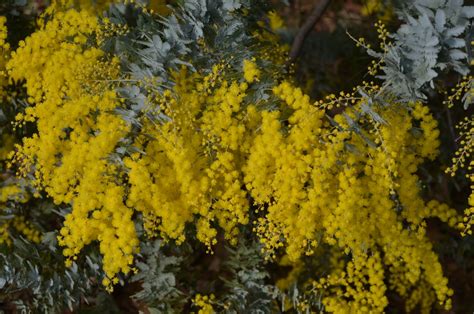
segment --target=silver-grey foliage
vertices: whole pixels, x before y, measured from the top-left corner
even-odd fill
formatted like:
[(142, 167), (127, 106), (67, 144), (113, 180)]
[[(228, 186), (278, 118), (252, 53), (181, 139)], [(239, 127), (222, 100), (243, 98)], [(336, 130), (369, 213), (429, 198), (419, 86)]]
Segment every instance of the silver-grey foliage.
[(98, 261), (93, 256), (88, 256), (85, 265), (80, 267), (74, 262), (70, 268), (64, 266), (64, 259), (60, 251), (56, 250), (56, 245), (48, 242), (55, 242), (56, 233), (46, 233), (43, 238), (43, 243), (38, 245), (32, 243), (21, 238), (14, 238), (14, 251), (7, 254), (0, 252), (0, 303), (9, 302), (16, 305), (15, 311), (23, 313), (58, 313), (69, 307), (71, 311), (82, 302), (87, 302), (87, 296), (97, 297), (94, 292), (98, 286), (95, 278), (100, 278), (100, 267)]
[(250, 243), (246, 245), (242, 244), (235, 248), (228, 247), (229, 257), (225, 264), (227, 268), (231, 271), (230, 279), (222, 278), (228, 291), (224, 301), (229, 303), (229, 308), (225, 311), (228, 313), (272, 313), (278, 312), (276, 300), (282, 296), (281, 292), (273, 285), (267, 284), (266, 281), (269, 277), (269, 274), (265, 268), (262, 257), (259, 253), (261, 248), (259, 244), (255, 243)]
[(162, 250), (162, 240), (154, 240), (141, 246), (141, 253), (138, 258), (143, 260), (137, 262), (136, 266), (139, 272), (131, 278), (132, 282), (138, 282), (141, 286), (141, 290), (133, 296), (134, 299), (145, 302), (153, 313), (169, 313), (183, 307), (187, 300), (186, 296), (177, 288), (177, 281), (175, 274), (179, 271), (180, 267), (181, 259), (177, 257), (165, 255)]
[(383, 54), (370, 50), (370, 54), (378, 58), (383, 58), (385, 63), (382, 69), (383, 73), (380, 77), (385, 81), (384, 86), (392, 94), (404, 101), (426, 98), (425, 93), (427, 88), (434, 88), (434, 80), (442, 71), (453, 70), (463, 75), (469, 74), (466, 38), (470, 36), (469, 32), (474, 12), (474, 6), (464, 6), (462, 0), (417, 0), (413, 1), (405, 1), (405, 5), (398, 11), (399, 18), (403, 21), (398, 31), (392, 35), (393, 45), (389, 47), (387, 52)]

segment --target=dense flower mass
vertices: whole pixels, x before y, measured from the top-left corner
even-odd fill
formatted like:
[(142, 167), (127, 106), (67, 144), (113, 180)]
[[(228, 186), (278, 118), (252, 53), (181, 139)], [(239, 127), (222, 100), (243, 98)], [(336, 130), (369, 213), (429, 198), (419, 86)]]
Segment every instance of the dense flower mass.
[(74, 203), (72, 213), (68, 216), (61, 231), (60, 244), (65, 245), (64, 256), (72, 258), (86, 245), (97, 239), (101, 242), (101, 251), (104, 256), (104, 270), (111, 279), (120, 271), (128, 272), (133, 260), (132, 253), (136, 251), (138, 243), (134, 225), (131, 219), (132, 211), (123, 204), (123, 188), (115, 178), (117, 166), (107, 160), (108, 155), (113, 152), (117, 144), (129, 130), (129, 125), (111, 111), (120, 106), (120, 101), (108, 82), (118, 75), (117, 59), (105, 60), (103, 51), (87, 45), (88, 36), (96, 35), (99, 30), (98, 19), (84, 11), (79, 12), (71, 10), (55, 14), (55, 19), (47, 23), (43, 29), (22, 42), (8, 64), (9, 75), (16, 80), (25, 79), (29, 102), (33, 105), (17, 117), (18, 123), (37, 122), (38, 132), (30, 138), (26, 138), (14, 158), (22, 161), (26, 172), (31, 165), (35, 165), (35, 185), (45, 190), (55, 203)]
[[(0, 97), (6, 84), (23, 84), (26, 97), (12, 124), (23, 135), (21, 143), (1, 132), (0, 163), (11, 162), (8, 175), (0, 174), (0, 212), (12, 204), (24, 204), (35, 198), (49, 198), (64, 216), (57, 235), (67, 266), (71, 266), (97, 244), (101, 257), (103, 277), (99, 279), (108, 291), (142, 267), (144, 257), (140, 253), (144, 243), (158, 238), (178, 249), (186, 245), (203, 247), (210, 256), (222, 242), (235, 246), (252, 238), (259, 242), (263, 259), (293, 269), (276, 284), (282, 290), (288, 290), (305, 271), (306, 260), (313, 258), (320, 269), (303, 279), (313, 295), (324, 294), (321, 303), (325, 311), (339, 313), (382, 313), (388, 308), (390, 292), (402, 298), (407, 312), (419, 310), (428, 314), (435, 305), (450, 310), (453, 292), (428, 234), (428, 221), (435, 217), (448, 228), (470, 234), (474, 215), (472, 193), (464, 220), (448, 205), (425, 196), (420, 168), (439, 157), (441, 143), (438, 123), (430, 106), (418, 100), (402, 101), (391, 95), (380, 101), (374, 101), (385, 89), (373, 83), (356, 88), (362, 96), (340, 93), (347, 102), (340, 107), (333, 94), (320, 101), (312, 100), (286, 72), (286, 47), (277, 45), (275, 32), (283, 27), (283, 20), (273, 11), (267, 11), (268, 31), (260, 20), (248, 31), (250, 52), (216, 57), (210, 42), (221, 36), (240, 35), (219, 33), (216, 25), (208, 26), (217, 33), (208, 40), (199, 28), (183, 28), (173, 33), (168, 26), (178, 27), (188, 16), (183, 14), (142, 29), (161, 5), (161, 1), (127, 11), (125, 5), (103, 17), (96, 13), (115, 1), (85, 1), (57, 0), (49, 7), (40, 22), (40, 28), (18, 44), (18, 48), (11, 53), (6, 39), (5, 18), (0, 18), (0, 81)], [(19, 215), (0, 225), (0, 244), (11, 244), (11, 230), (38, 244), (43, 236), (24, 216)], [(465, 140), (449, 173), (467, 164), (472, 185), (472, 120), (467, 120), (460, 127)], [(202, 313), (211, 313), (221, 305), (212, 294), (193, 293), (192, 305)], [(227, 4), (222, 6), (235, 16), (240, 7)], [(380, 2), (372, 1), (366, 15), (380, 6)], [(299, 310), (309, 310), (307, 302), (294, 306)], [(196, 40), (177, 40), (184, 34)], [(121, 10), (128, 18), (117, 18)], [(153, 27), (165, 27), (152, 34)], [(190, 3), (187, 10), (198, 10)]]
[[(121, 2), (130, 3), (136, 3), (137, 5), (141, 5), (154, 12), (165, 15), (165, 14), (169, 13), (169, 9), (167, 7), (167, 0), (152, 0), (148, 1), (132, 0), (69, 0), (52, 0), (51, 5), (47, 8), (46, 12), (49, 14), (53, 13), (56, 11), (62, 11), (73, 8), (84, 10), (96, 14), (100, 14), (107, 10), (109, 6), (115, 3), (123, 3)], [(141, 4), (142, 2), (148, 5)]]
[[(262, 112), (262, 122), (261, 133), (255, 139), (246, 169), (247, 187), (258, 205), (267, 209), (265, 216), (258, 219), (256, 230), (270, 253), (285, 245), (289, 258), (298, 259), (303, 253), (312, 255), (319, 242), (337, 246), (354, 256), (354, 261), (363, 265), (372, 260), (403, 269), (409, 280), (404, 283), (404, 287), (415, 286), (426, 280), (436, 292), (439, 301), (449, 306), (449, 290), (436, 256), (431, 250), (431, 245), (425, 236), (424, 220), (429, 217), (437, 217), (454, 227), (458, 219), (455, 211), (433, 201), (427, 204), (423, 200), (418, 186), (417, 168), (424, 158), (435, 158), (438, 146), (436, 123), (426, 107), (418, 103), (407, 109), (395, 106), (384, 109), (377, 113), (387, 122), (383, 124), (364, 118), (369, 126), (366, 136), (377, 144), (373, 148), (364, 138), (350, 131), (343, 131), (322, 121), (323, 110), (314, 106), (301, 91), (286, 82), (274, 88), (274, 93), (294, 111), (286, 120), (278, 116), (278, 112)], [(374, 278), (369, 295), (366, 291), (350, 290), (343, 296), (354, 300), (348, 304), (336, 291), (334, 298), (326, 298), (327, 308), (337, 312), (347, 308), (381, 311), (388, 304), (383, 295), (387, 288), (380, 278), (377, 284)], [(325, 285), (349, 285), (353, 278), (348, 281), (333, 276)], [(340, 114), (333, 117), (337, 124), (347, 129), (347, 120)], [(404, 222), (412, 225), (408, 230), (403, 227)], [(384, 259), (380, 259), (379, 250), (383, 252)], [(397, 125), (398, 129), (394, 130), (391, 125)], [(417, 135), (415, 128), (421, 131)], [(355, 271), (348, 268), (349, 273)]]
[(7, 41), (7, 37), (8, 33), (6, 25), (6, 19), (4, 16), (0, 16), (0, 96), (5, 97), (3, 89), (7, 84), (7, 74), (5, 70), (6, 63), (9, 57), (10, 49), (10, 45)]

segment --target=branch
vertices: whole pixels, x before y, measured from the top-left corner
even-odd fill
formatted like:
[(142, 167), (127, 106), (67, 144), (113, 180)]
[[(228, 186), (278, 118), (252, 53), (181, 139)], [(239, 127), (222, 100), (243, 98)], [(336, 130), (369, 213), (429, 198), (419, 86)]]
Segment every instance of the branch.
[(305, 22), (298, 32), (293, 42), (289, 55), (290, 63), (292, 63), (296, 60), (299, 55), (304, 42), (307, 36), (314, 26), (320, 19), (327, 8), (331, 0), (320, 0), (314, 7), (310, 15)]

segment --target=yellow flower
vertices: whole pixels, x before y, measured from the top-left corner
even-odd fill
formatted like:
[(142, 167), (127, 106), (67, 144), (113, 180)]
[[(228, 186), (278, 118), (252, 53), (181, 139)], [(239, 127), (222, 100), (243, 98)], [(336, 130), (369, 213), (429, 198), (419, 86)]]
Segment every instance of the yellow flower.
[(245, 60), (243, 61), (243, 65), (244, 79), (249, 83), (251, 83), (255, 81), (258, 81), (261, 73), (257, 66), (255, 62), (250, 60)]
[(268, 16), (270, 24), (270, 28), (274, 31), (276, 31), (284, 27), (284, 22), (283, 20), (278, 13), (274, 11), (270, 11), (269, 13), (268, 11)]

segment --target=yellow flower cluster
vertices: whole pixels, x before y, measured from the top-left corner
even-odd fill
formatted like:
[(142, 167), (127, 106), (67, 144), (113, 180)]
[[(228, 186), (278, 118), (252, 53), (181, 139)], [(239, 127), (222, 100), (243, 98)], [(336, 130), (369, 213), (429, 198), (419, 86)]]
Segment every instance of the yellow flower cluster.
[(459, 149), (455, 152), (455, 156), (453, 159), (453, 164), (450, 168), (446, 169), (446, 173), (451, 174), (453, 177), (459, 169), (464, 168), (467, 170), (466, 176), (470, 184), (471, 193), (468, 199), (468, 206), (464, 212), (464, 220), (458, 224), (462, 231), (461, 233), (463, 236), (472, 234), (472, 228), (474, 224), (474, 161), (472, 157), (474, 150), (474, 118), (472, 117), (467, 117), (456, 126), (460, 133)]
[(215, 300), (215, 296), (212, 294), (208, 296), (206, 295), (196, 294), (196, 295), (193, 300), (193, 303), (195, 306), (200, 308), (197, 313), (198, 314), (211, 314), (215, 313), (212, 304)]
[(160, 125), (145, 121), (143, 132), (152, 136), (157, 140), (151, 141), (139, 137), (135, 145), (145, 152), (141, 155), (137, 154), (125, 160), (125, 165), (130, 169), (129, 180), (131, 187), (127, 202), (128, 206), (135, 208), (144, 214), (146, 229), (152, 234), (157, 230), (163, 238), (176, 240), (179, 244), (185, 240), (185, 224), (196, 220), (197, 238), (210, 248), (216, 241), (216, 224), (224, 230), (225, 238), (235, 243), (235, 237), (238, 233), (238, 224), (248, 224), (248, 203), (245, 192), (241, 189), (243, 176), (241, 169), (243, 151), (248, 150), (249, 146), (241, 145), (248, 134), (245, 124), (252, 117), (246, 117), (241, 106), (247, 87), (246, 83), (231, 83), (223, 82), (219, 84), (206, 77), (199, 83), (193, 83), (199, 79), (197, 75), (188, 75), (184, 69), (176, 75), (177, 84), (172, 92), (167, 92), (156, 100), (164, 111), (172, 120)]
[[(12, 219), (4, 219), (0, 220), (0, 245), (3, 244), (12, 245), (12, 241), (10, 236), (10, 232), (12, 229), (21, 234), (30, 241), (37, 243), (41, 241), (40, 232), (22, 216), (17, 216)], [(13, 178), (8, 174), (0, 172), (0, 215), (3, 215), (8, 202), (25, 203), (29, 200), (29, 195), (22, 187), (17, 179)], [(3, 166), (14, 146), (15, 141), (14, 137), (8, 134), (0, 134), (0, 170), (2, 170)]]
[[(365, 258), (356, 257), (348, 263), (345, 272), (328, 275), (326, 279), (322, 279), (319, 284), (321, 288), (327, 289), (331, 295), (324, 300), (325, 308), (328, 312), (341, 313), (382, 313), (387, 305), (388, 301), (385, 295), (386, 287), (384, 283), (384, 271), (381, 257), (377, 252), (373, 255)], [(365, 288), (369, 285), (370, 289)], [(350, 301), (347, 300), (350, 296)]]
[(23, 202), (23, 203), (27, 201), (27, 197), (26, 196), (21, 188), (15, 185), (7, 185), (0, 188), (0, 203), (5, 203), (10, 200), (13, 201), (19, 202)]
[[(474, 116), (471, 115), (464, 118), (464, 120), (457, 124), (456, 127), (459, 131), (459, 146), (452, 161), (453, 162), (452, 166), (446, 169), (446, 173), (454, 176), (461, 167), (467, 170), (466, 176), (470, 185), (471, 192), (468, 201), (467, 207), (464, 212), (464, 220), (458, 225), (462, 229), (461, 233), (463, 236), (468, 235), (472, 235), (472, 228), (474, 224), (474, 161), (472, 155), (474, 148)], [(474, 98), (474, 77), (470, 75), (462, 78), (462, 79), (455, 87), (451, 88), (451, 95), (448, 95), (446, 100), (442, 102), (450, 108), (454, 106), (454, 103), (461, 100), (465, 103), (471, 103)], [(471, 66), (474, 65), (474, 60), (471, 60)], [(474, 46), (474, 41), (471, 41), (471, 46)]]
[(114, 3), (123, 2), (122, 0), (53, 0), (46, 10), (46, 13), (49, 14), (53, 13), (57, 11), (65, 11), (69, 9), (74, 8), (88, 11), (92, 13), (101, 13), (108, 8), (110, 4)]
[[(0, 227), (0, 244), (4, 244), (11, 245), (12, 243), (10, 236), (10, 229), (12, 228), (22, 235), (31, 242), (38, 243), (41, 241), (41, 235), (39, 230), (38, 230), (22, 216), (17, 216), (10, 220), (2, 220)], [(14, 180), (12, 183), (2, 185), (0, 181), (0, 214), (2, 214), (7, 202), (10, 201), (18, 203), (26, 203), (29, 199), (29, 195), (19, 186), (18, 182)]]
[(112, 281), (120, 271), (127, 273), (133, 261), (133, 255), (137, 250), (138, 242), (134, 223), (131, 218), (133, 211), (124, 204), (124, 186), (116, 176), (117, 166), (107, 159), (128, 131), (130, 126), (118, 116), (111, 112), (122, 103), (107, 81), (118, 76), (118, 62), (114, 59), (107, 61), (102, 51), (85, 44), (87, 40), (100, 31), (97, 18), (84, 11), (71, 11), (60, 12), (40, 30), (28, 37), (13, 54), (7, 66), (11, 79), (25, 81), (31, 107), (16, 117), (19, 123), (36, 122), (38, 132), (31, 137), (25, 138), (14, 158), (22, 167), (22, 172), (28, 172), (34, 164), (35, 184), (46, 191), (56, 204), (65, 203), (73, 204), (72, 213), (68, 215), (60, 232), (59, 243), (65, 247), (64, 254), (71, 262), (84, 246), (95, 240), (100, 240), (100, 251), (104, 256), (103, 267), (107, 277)]
[[(474, 76), (470, 75), (462, 78), (458, 84), (450, 89), (450, 94), (446, 95), (446, 99), (442, 103), (450, 108), (452, 108), (455, 104), (455, 103), (460, 101), (464, 99), (465, 96), (468, 100), (472, 100), (474, 97)], [(474, 40), (470, 45), (474, 46)], [(447, 90), (444, 94), (448, 94)], [(474, 60), (470, 61), (474, 62)], [(470, 65), (474, 65), (473, 63)]]
[[(194, 83), (196, 77), (189, 76), (184, 72), (176, 74), (177, 83), (174, 91), (153, 98), (171, 119), (168, 123), (157, 124), (145, 117), (141, 132), (133, 144), (146, 154), (135, 154), (123, 160), (128, 173), (108, 158), (130, 130), (130, 125), (112, 111), (122, 105), (110, 81), (118, 76), (118, 62), (114, 59), (108, 61), (102, 51), (86, 44), (86, 39), (99, 35), (101, 30), (96, 18), (85, 11), (78, 12), (72, 10), (59, 13), (41, 29), (21, 43), (8, 64), (9, 74), (15, 80), (25, 80), (31, 106), (16, 118), (19, 124), (35, 122), (39, 131), (30, 138), (25, 138), (14, 157), (24, 174), (34, 168), (36, 186), (45, 190), (55, 203), (72, 204), (72, 213), (66, 217), (59, 239), (69, 264), (84, 247), (97, 239), (100, 243), (100, 250), (104, 257), (103, 266), (106, 276), (103, 283), (108, 286), (117, 281), (116, 274), (129, 272), (138, 248), (138, 241), (132, 216), (135, 209), (143, 214), (145, 228), (151, 235), (158, 231), (163, 238), (172, 239), (180, 243), (185, 240), (185, 225), (196, 221), (197, 238), (209, 247), (216, 242), (217, 226), (223, 229), (226, 238), (235, 244), (239, 225), (248, 223), (248, 202), (246, 193), (241, 189), (243, 181), (241, 152), (249, 149), (249, 145), (241, 145), (248, 136), (246, 125), (256, 115), (242, 110), (241, 105), (248, 87), (247, 83), (221, 83), (205, 78), (198, 84)], [(258, 70), (253, 69), (252, 77), (258, 76)]]
[[(53, 0), (46, 10), (46, 14), (54, 14), (54, 12), (63, 11), (73, 8), (83, 10), (85, 10), (94, 14), (101, 14), (108, 9), (111, 4), (118, 3), (129, 3), (139, 5), (143, 7), (143, 9), (151, 13), (157, 13), (161, 15), (166, 15), (170, 13), (166, 0), (148, 0), (150, 1), (142, 0), (144, 1), (136, 0)], [(146, 6), (142, 4), (142, 2), (146, 3)], [(169, 0), (170, 3), (173, 0)]]
[(13, 243), (12, 242), (9, 235), (8, 228), (9, 227), (8, 224), (4, 223), (0, 225), (0, 245), (1, 245), (5, 244), (9, 246)]
[[(259, 60), (268, 60), (274, 64), (283, 65), (289, 60), (288, 55), (290, 48), (288, 44), (283, 44), (280, 39), (279, 35), (277, 33), (280, 29), (284, 27), (284, 23), (281, 17), (274, 11), (267, 12), (268, 20), (268, 25), (266, 25), (264, 21), (258, 21), (257, 24), (261, 27), (253, 31), (253, 37), (257, 40), (259, 51)], [(276, 80), (282, 73), (271, 73)], [(246, 63), (253, 62), (256, 60), (247, 60)], [(252, 80), (253, 74), (248, 78)], [(249, 67), (253, 67), (251, 63)], [(266, 70), (267, 73), (271, 71)]]
[(284, 22), (280, 15), (275, 11), (272, 11), (268, 12), (269, 25), (272, 31), (277, 31), (283, 28), (284, 26)]
[(1, 144), (0, 149), (0, 162), (7, 160), (8, 157), (14, 146), (14, 137), (8, 134), (2, 134), (0, 137)]
[[(340, 248), (353, 256), (353, 262), (348, 264), (345, 271), (348, 281), (322, 279), (326, 287), (332, 287), (335, 296), (325, 298), (327, 308), (337, 312), (345, 308), (357, 312), (371, 311), (380, 312), (388, 302), (382, 297), (386, 288), (382, 278), (384, 273), (371, 274), (365, 273), (382, 267), (362, 268), (369, 263), (403, 268), (408, 282), (404, 287), (415, 287), (422, 278), (428, 282), (440, 303), (449, 308), (451, 291), (447, 286), (447, 281), (443, 276), (441, 266), (425, 233), (425, 218), (437, 217), (453, 226), (457, 223), (456, 211), (435, 202), (424, 203), (418, 183), (417, 169), (424, 159), (435, 158), (439, 146), (437, 125), (426, 106), (416, 103), (411, 109), (399, 106), (378, 109), (377, 113), (386, 123), (375, 122), (371, 117), (360, 117), (358, 123), (365, 128), (351, 132), (351, 121), (356, 120), (356, 113), (347, 108), (345, 114), (335, 115), (334, 120), (339, 127), (333, 127), (323, 120), (324, 111), (319, 103), (314, 104), (298, 89), (285, 82), (273, 89), (275, 95), (284, 102), (278, 111), (262, 111), (262, 124), (254, 139), (248, 160), (244, 169), (246, 186), (257, 206), (265, 213), (256, 223), (255, 230), (260, 236), (267, 252), (272, 255), (283, 246), (291, 260), (298, 260), (302, 254), (312, 254), (319, 241)], [(349, 289), (352, 284), (361, 285), (361, 278), (369, 278), (370, 290)], [(283, 112), (291, 112), (290, 116), (283, 116)], [(362, 100), (355, 108), (362, 105)]]
[[(139, 243), (135, 223), (142, 223), (148, 235), (182, 243), (191, 232), (211, 251), (219, 232), (231, 243), (236, 243), (240, 227), (250, 223), (250, 217), (255, 216), (254, 230), (262, 242), (265, 255), (270, 259), (285, 251), (290, 261), (298, 261), (303, 255), (311, 255), (322, 245), (332, 247), (331, 273), (317, 280), (315, 285), (328, 291), (324, 303), (329, 312), (382, 312), (387, 305), (386, 291), (391, 288), (410, 301), (408, 308), (419, 302), (425, 307), (431, 306), (434, 299), (448, 310), (452, 293), (426, 233), (426, 218), (437, 217), (453, 227), (459, 222), (455, 211), (435, 201), (424, 202), (417, 173), (422, 162), (436, 157), (439, 146), (437, 124), (427, 107), (419, 103), (409, 105), (373, 106), (371, 114), (359, 115), (370, 104), (364, 97), (328, 120), (330, 102), (312, 102), (307, 95), (287, 81), (275, 85), (264, 98), (253, 104), (251, 98), (263, 75), (255, 60), (244, 60), (240, 77), (233, 75), (231, 80), (222, 79), (229, 67), (218, 63), (210, 72), (189, 74), (185, 68), (173, 74), (175, 86), (161, 93), (147, 89), (147, 82), (138, 82), (147, 92), (144, 114), (137, 117), (140, 128), (133, 127), (115, 112), (127, 104), (114, 90), (120, 78), (119, 61), (94, 47), (93, 40), (101, 37), (102, 28), (95, 17), (86, 11), (70, 11), (59, 12), (41, 29), (22, 42), (7, 65), (11, 79), (25, 81), (30, 105), (24, 113), (17, 116), (18, 124), (35, 123), (38, 132), (23, 141), (14, 157), (24, 174), (34, 171), (36, 186), (43, 189), (58, 204), (71, 204), (72, 212), (66, 217), (59, 239), (69, 263), (90, 243), (99, 240), (105, 276), (102, 283), (109, 288), (118, 281), (117, 274), (130, 272)], [(213, 310), (209, 300), (197, 295), (195, 303), (206, 313)], [(132, 144), (133, 153), (115, 154), (125, 139)]]
[(394, 14), (392, 5), (388, 5), (382, 0), (365, 0), (362, 6), (361, 13), (364, 16), (368, 16), (376, 14), (377, 15), (384, 21), (388, 21), (392, 19)]
[(262, 239), (267, 249), (271, 251), (275, 248), (283, 246), (280, 240), (282, 236), (288, 240), (287, 252), (291, 259), (297, 259), (302, 251), (306, 248), (316, 245), (315, 235), (316, 225), (308, 225), (308, 221), (316, 222), (321, 219), (315, 219), (309, 199), (305, 205), (305, 186), (310, 176), (311, 165), (314, 161), (312, 157), (308, 152), (313, 150), (318, 144), (318, 136), (321, 132), (323, 112), (311, 104), (308, 96), (304, 95), (299, 89), (295, 89), (288, 83), (284, 83), (274, 88), (274, 93), (285, 101), (286, 106), (295, 111), (288, 119), (287, 137), (283, 133), (279, 111), (262, 111), (261, 134), (256, 134), (249, 157), (244, 169), (246, 186), (258, 207), (268, 204), (266, 216), (259, 220), (256, 230), (259, 234), (265, 234)]
[(40, 231), (33, 227), (31, 223), (25, 220), (25, 218), (21, 216), (18, 216), (13, 219), (12, 223), (12, 227), (16, 229), (18, 233), (19, 232), (27, 239), (32, 242), (37, 243), (41, 242), (41, 235)]
[(7, 41), (7, 36), (6, 17), (0, 15), (0, 98), (5, 96), (3, 91), (5, 86), (6, 86), (8, 81), (7, 76), (5, 69), (6, 63), (9, 58), (10, 50), (10, 46)]
[(243, 62), (243, 73), (245, 80), (249, 83), (251, 83), (255, 81), (258, 81), (260, 76), (260, 71), (253, 60), (247, 60), (246, 58)]

